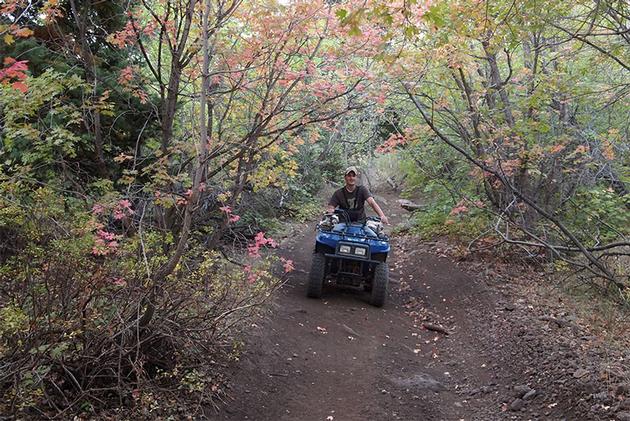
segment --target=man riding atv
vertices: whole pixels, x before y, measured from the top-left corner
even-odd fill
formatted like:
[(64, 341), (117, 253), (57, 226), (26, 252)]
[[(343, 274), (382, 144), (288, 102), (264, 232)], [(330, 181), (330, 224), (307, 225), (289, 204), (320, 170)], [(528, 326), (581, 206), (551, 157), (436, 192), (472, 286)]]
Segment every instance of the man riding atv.
[[(384, 232), (382, 222), (389, 222), (367, 188), (356, 184), (358, 170), (352, 165), (345, 170), (345, 186), (335, 192), (329, 202), (327, 212), (317, 226), (317, 232), (311, 268), (308, 281), (307, 296), (313, 298), (321, 298), (324, 287), (327, 282), (354, 288), (361, 288), (370, 293), (370, 304), (381, 308), (384, 304), (388, 293), (389, 273), (387, 259), (390, 249), (389, 239)], [(366, 217), (364, 206), (366, 200), (380, 217)]]
[(327, 211), (330, 213), (334, 212), (335, 208), (339, 208), (345, 210), (348, 214), (352, 222), (354, 222), (367, 219), (366, 217), (364, 205), (366, 201), (378, 215), (384, 224), (389, 225), (388, 219), (374, 199), (368, 188), (364, 186), (356, 184), (358, 175), (358, 169), (354, 166), (350, 166), (345, 171), (345, 186), (334, 192), (328, 204)]

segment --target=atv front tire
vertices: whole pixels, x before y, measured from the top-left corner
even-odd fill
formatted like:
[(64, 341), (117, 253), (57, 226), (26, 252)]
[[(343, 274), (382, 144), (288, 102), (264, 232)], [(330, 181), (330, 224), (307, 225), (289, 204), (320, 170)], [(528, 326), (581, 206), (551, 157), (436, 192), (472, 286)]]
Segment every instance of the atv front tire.
[(309, 274), (308, 283), (307, 296), (310, 298), (320, 298), (322, 295), (325, 273), (326, 257), (321, 253), (314, 253), (313, 255), (311, 269)]
[(371, 293), (370, 304), (377, 307), (382, 307), (386, 300), (388, 289), (389, 277), (389, 273), (388, 264), (383, 262), (377, 264), (374, 270), (374, 278), (372, 284), (372, 289)]

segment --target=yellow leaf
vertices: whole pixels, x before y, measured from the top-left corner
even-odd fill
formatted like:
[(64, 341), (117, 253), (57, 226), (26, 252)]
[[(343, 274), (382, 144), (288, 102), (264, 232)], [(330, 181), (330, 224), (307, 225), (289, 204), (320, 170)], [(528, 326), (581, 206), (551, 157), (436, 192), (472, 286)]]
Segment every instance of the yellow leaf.
[(611, 143), (607, 141), (603, 141), (605, 142), (602, 142), (602, 154), (606, 159), (611, 161), (615, 159), (615, 151)]
[(10, 34), (6, 34), (3, 39), (5, 43), (5, 44), (10, 45), (14, 43), (14, 39), (12, 35)]

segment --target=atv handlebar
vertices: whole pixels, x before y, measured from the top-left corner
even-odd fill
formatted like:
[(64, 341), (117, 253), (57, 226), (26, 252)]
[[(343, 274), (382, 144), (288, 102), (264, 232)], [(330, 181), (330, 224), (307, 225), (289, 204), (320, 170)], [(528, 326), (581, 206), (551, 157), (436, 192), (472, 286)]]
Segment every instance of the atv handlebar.
[(351, 223), (350, 217), (348, 212), (345, 210), (340, 208), (336, 208), (334, 211), (334, 214), (342, 216), (344, 220), (347, 224)]
[[(335, 208), (333, 212), (324, 212), (324, 217), (332, 217), (332, 215), (340, 215), (342, 216), (345, 223), (351, 223), (350, 217), (348, 212), (344, 209), (339, 208)], [(381, 222), (381, 218), (377, 216), (368, 216), (365, 220), (364, 225), (366, 221), (370, 221)]]

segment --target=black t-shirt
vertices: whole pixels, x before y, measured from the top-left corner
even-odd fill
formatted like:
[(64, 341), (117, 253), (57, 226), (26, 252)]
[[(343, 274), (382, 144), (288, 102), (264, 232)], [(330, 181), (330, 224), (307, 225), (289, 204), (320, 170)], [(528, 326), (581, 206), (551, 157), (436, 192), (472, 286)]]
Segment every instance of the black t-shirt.
[(345, 187), (345, 186), (335, 191), (329, 202), (330, 206), (338, 207), (347, 211), (350, 217), (351, 221), (357, 221), (366, 218), (364, 205), (366, 200), (372, 195), (367, 187), (363, 186), (357, 186), (352, 192), (348, 192)]

